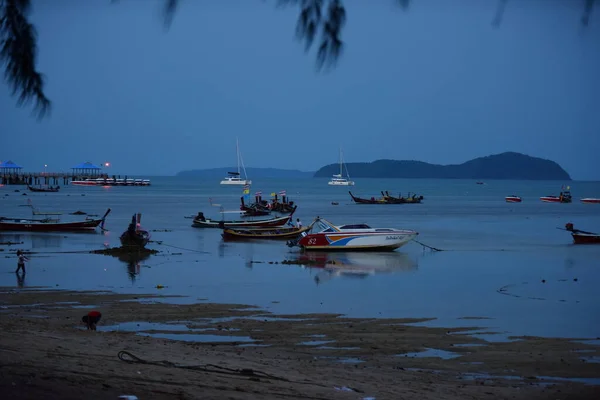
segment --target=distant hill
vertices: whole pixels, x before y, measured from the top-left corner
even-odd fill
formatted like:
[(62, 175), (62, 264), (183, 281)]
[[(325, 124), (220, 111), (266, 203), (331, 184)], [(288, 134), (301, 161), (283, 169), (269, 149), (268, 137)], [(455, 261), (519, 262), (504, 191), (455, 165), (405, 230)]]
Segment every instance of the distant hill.
[[(482, 179), (547, 180), (560, 180), (567, 181), (571, 180), (569, 175), (557, 162), (513, 152), (507, 152), (478, 158), (456, 165), (438, 165), (419, 161), (379, 160), (369, 163), (348, 163), (347, 167), (352, 178), (423, 178), (446, 179)], [(330, 164), (321, 168), (315, 173), (314, 177), (329, 177), (339, 172), (339, 164)]]
[[(245, 168), (249, 179), (262, 178), (310, 178), (314, 176), (314, 172), (309, 172), (294, 170), (271, 168)], [(176, 173), (176, 176), (187, 177), (220, 178), (226, 177), (229, 171), (237, 171), (237, 167), (231, 167), (227, 168), (222, 168), (203, 169), (191, 170), (187, 170)]]

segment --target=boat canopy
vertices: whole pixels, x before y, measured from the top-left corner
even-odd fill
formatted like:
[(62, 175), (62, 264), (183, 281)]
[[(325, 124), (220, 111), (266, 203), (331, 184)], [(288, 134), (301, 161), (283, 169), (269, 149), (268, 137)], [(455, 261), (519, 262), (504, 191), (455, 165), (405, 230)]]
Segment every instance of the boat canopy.
[(339, 229), (343, 230), (356, 229), (371, 229), (371, 227), (369, 225), (365, 224), (352, 224), (348, 225), (344, 225), (339, 227)]
[(227, 173), (233, 176), (238, 176), (241, 174), (237, 172), (229, 172)]
[(315, 224), (318, 229), (319, 232), (339, 232), (339, 229), (329, 222), (328, 221), (321, 218), (317, 218), (317, 220), (315, 220)]

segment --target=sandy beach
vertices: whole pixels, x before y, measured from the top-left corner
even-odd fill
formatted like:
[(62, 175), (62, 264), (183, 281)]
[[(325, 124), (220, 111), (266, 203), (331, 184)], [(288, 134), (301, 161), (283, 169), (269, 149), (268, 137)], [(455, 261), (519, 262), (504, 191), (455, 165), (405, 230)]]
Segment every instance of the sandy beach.
[[(134, 395), (141, 399), (451, 399), (592, 399), (600, 397), (600, 387), (573, 381), (549, 378), (600, 378), (600, 363), (584, 361), (582, 357), (599, 357), (600, 347), (567, 339), (524, 337), (512, 342), (488, 342), (468, 335), (474, 328), (433, 328), (409, 325), (420, 320), (384, 319), (351, 319), (336, 315), (322, 314), (273, 316), (249, 305), (227, 304), (205, 304), (177, 305), (160, 302), (162, 296), (123, 295), (106, 292), (85, 292), (3, 288), (0, 294), (0, 388), (6, 398), (115, 399), (122, 395)], [(79, 320), (92, 308), (104, 313), (96, 332), (86, 331)], [(451, 351), (454, 358), (403, 356), (428, 349)], [(118, 357), (120, 351), (130, 352), (121, 355), (139, 357), (143, 362), (125, 362)], [(130, 330), (138, 325), (148, 335), (167, 334), (166, 338), (142, 336)], [(181, 335), (182, 340), (174, 340), (169, 335)], [(215, 335), (198, 341), (204, 334)]]

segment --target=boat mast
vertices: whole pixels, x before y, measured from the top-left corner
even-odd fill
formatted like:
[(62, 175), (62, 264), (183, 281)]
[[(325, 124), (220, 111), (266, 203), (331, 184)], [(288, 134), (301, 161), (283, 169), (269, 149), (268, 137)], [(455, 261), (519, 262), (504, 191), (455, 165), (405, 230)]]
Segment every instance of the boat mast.
[(240, 160), (239, 143), (239, 139), (240, 138), (236, 137), (236, 152), (237, 162), (237, 166), (238, 178), (240, 175)]
[(343, 173), (342, 166), (343, 162), (342, 160), (343, 158), (342, 154), (342, 150), (340, 146), (339, 152), (339, 156), (340, 172), (340, 177), (343, 177)]
[(238, 156), (238, 175), (240, 172), (240, 163), (244, 173), (244, 180), (248, 180), (248, 179), (245, 167), (243, 160), (243, 158), (239, 149), (239, 142), (237, 138), (236, 139), (237, 150)]

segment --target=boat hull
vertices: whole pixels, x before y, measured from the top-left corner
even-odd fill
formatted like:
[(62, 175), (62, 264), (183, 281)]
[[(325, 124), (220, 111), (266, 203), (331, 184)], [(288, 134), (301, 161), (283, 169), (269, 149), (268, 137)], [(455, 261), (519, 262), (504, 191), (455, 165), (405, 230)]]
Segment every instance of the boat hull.
[(265, 228), (243, 229), (228, 228), (224, 229), (222, 235), (223, 239), (228, 240), (260, 239), (265, 240), (281, 240), (294, 238), (310, 229), (310, 227), (304, 227), (299, 229), (295, 227), (276, 227), (274, 228)]
[(253, 181), (249, 180), (229, 180), (225, 179), (227, 180), (223, 180), (219, 183), (222, 185), (251, 185)]
[(580, 200), (582, 203), (591, 204), (600, 204), (600, 198), (582, 198), (584, 199), (580, 199)]
[(288, 216), (268, 219), (248, 221), (249, 220), (229, 221), (222, 221), (207, 219), (203, 221), (195, 218), (191, 227), (202, 228), (249, 228), (253, 227), (257, 228), (262, 227), (275, 227), (287, 224), (292, 219), (292, 215)]
[(545, 196), (547, 197), (542, 197), (539, 199), (543, 202), (550, 203), (570, 203), (571, 201), (572, 200), (562, 199), (562, 201), (559, 197)]
[(329, 180), (328, 185), (335, 186), (354, 186), (356, 182), (352, 181), (330, 181)]
[(505, 200), (508, 203), (521, 203), (522, 201), (523, 200), (519, 197), (515, 197), (509, 196), (510, 197), (506, 197)]
[(574, 233), (572, 233), (574, 244), (600, 244), (600, 234)]
[(317, 251), (321, 250), (328, 251), (393, 251), (401, 247), (416, 237), (419, 233), (412, 231), (390, 231), (383, 233), (342, 233), (338, 232), (330, 233), (318, 233), (305, 235), (298, 241), (298, 245), (305, 250)]
[(62, 232), (85, 231), (93, 231), (99, 226), (103, 219), (98, 219), (96, 220), (90, 220), (74, 222), (52, 222), (48, 223), (27, 221), (29, 222), (16, 222), (0, 221), (0, 231), (17, 231), (40, 232)]

